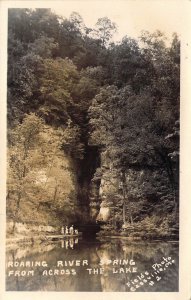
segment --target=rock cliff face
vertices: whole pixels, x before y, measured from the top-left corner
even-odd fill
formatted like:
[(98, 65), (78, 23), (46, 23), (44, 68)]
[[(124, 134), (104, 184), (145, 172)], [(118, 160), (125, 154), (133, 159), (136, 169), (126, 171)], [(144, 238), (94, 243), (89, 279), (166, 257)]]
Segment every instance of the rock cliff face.
[(91, 198), (92, 210), (97, 221), (102, 221), (107, 222), (111, 216), (112, 214), (113, 207), (112, 206), (113, 197), (119, 194), (119, 181), (118, 170), (114, 167), (113, 163), (109, 158), (107, 154), (108, 153), (101, 153), (100, 158), (101, 156), (100, 163), (100, 167), (96, 169), (96, 171), (94, 175), (92, 186), (92, 190), (94, 190), (94, 197)]
[(121, 181), (120, 171), (112, 165), (112, 162), (110, 162), (109, 167), (104, 164), (103, 170), (100, 182), (99, 191), (99, 195), (100, 207), (99, 212), (97, 218), (98, 221), (102, 221), (107, 222), (113, 218), (118, 219), (124, 222), (128, 221), (131, 222), (131, 215), (133, 207), (132, 207), (134, 202), (138, 203), (141, 197), (140, 186), (144, 175), (146, 171), (144, 170), (127, 169), (124, 175), (126, 177), (124, 182)]

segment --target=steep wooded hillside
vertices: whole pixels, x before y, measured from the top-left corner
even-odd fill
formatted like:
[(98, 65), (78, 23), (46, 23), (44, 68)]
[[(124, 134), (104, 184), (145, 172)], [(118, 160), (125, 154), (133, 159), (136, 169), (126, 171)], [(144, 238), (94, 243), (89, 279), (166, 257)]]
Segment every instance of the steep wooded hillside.
[(98, 19), (95, 28), (87, 28), (79, 13), (72, 13), (69, 19), (57, 17), (50, 9), (9, 9), (8, 44), (8, 160), (7, 201), (7, 218), (16, 222), (57, 225), (74, 222), (81, 223), (101, 221), (106, 223), (102, 227), (102, 233), (123, 232), (131, 235), (172, 236), (177, 234), (178, 227), (179, 121), (180, 43), (177, 34), (173, 35), (170, 44), (165, 42), (165, 36), (159, 31), (152, 33), (144, 32), (138, 41), (126, 36), (118, 44), (112, 43), (112, 36), (116, 29), (116, 25), (106, 17)]

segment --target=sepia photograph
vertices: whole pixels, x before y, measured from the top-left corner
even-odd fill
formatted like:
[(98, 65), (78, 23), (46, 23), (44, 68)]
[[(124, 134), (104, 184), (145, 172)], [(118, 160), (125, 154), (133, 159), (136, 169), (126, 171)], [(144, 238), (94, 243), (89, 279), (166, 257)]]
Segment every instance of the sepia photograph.
[(179, 266), (180, 250), (179, 246), (180, 196), (180, 91), (180, 49), (182, 45), (180, 10), (182, 1), (95, 1), (29, 2), (7, 8), (6, 146), (6, 221), (5, 288), (6, 292), (122, 292), (126, 293), (149, 292), (180, 292), (180, 277)]

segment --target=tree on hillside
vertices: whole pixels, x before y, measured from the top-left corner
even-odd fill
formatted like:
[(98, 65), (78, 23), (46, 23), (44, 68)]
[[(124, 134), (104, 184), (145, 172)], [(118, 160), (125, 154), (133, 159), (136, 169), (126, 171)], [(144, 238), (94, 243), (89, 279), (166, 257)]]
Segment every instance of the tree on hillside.
[(114, 34), (117, 30), (117, 27), (115, 23), (111, 21), (108, 17), (102, 17), (104, 18), (99, 18), (95, 26), (95, 32), (98, 38), (102, 41), (102, 45), (105, 46), (106, 46)]
[(40, 80), (40, 84), (41, 98), (43, 100), (43, 104), (39, 109), (41, 116), (43, 116), (47, 122), (58, 126), (62, 124), (65, 125), (70, 117), (68, 113), (68, 108), (72, 103), (71, 93), (73, 86), (78, 80), (78, 73), (74, 64), (69, 59), (65, 59), (57, 58), (56, 60), (48, 59), (44, 60), (43, 65), (43, 74)]
[[(40, 208), (48, 209), (50, 214), (52, 210), (55, 214), (62, 215), (74, 215), (75, 199), (74, 184), (72, 179), (62, 150), (61, 149), (67, 134), (60, 130), (53, 130), (48, 126), (38, 117), (34, 114), (30, 114), (25, 116), (22, 123), (12, 130), (10, 140), (10, 144), (8, 156), (9, 161), (8, 176), (8, 191), (7, 199), (8, 217), (14, 220), (14, 222), (26, 219), (28, 214), (24, 215), (28, 206), (33, 207), (33, 213)], [(30, 214), (30, 219), (31, 217), (32, 211)]]

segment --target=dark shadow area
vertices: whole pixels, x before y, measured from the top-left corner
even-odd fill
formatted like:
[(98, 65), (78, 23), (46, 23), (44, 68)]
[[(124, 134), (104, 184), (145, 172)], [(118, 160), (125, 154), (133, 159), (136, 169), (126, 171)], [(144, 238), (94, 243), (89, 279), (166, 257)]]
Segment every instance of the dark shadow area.
[(83, 237), (83, 238), (88, 239), (95, 239), (96, 237), (96, 232), (97, 234), (100, 230), (100, 224), (94, 223), (93, 222), (91, 223), (90, 222), (83, 224), (79, 224), (77, 225), (80, 231), (81, 233), (82, 231)]
[(96, 146), (86, 146), (85, 152), (83, 160), (80, 161), (78, 168), (79, 168), (78, 183), (78, 201), (82, 211), (82, 215), (86, 215), (86, 213), (89, 217), (89, 211), (90, 197), (91, 193), (92, 179), (97, 168), (100, 167), (100, 157), (99, 148)]

